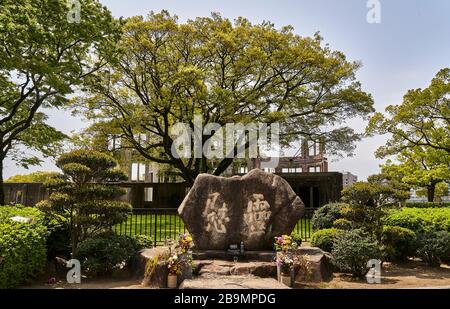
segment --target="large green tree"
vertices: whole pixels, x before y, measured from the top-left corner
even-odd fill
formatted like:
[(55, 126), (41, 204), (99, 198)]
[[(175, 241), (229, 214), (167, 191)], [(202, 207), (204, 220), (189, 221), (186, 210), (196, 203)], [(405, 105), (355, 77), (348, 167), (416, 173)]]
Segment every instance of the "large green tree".
[[(114, 20), (108, 10), (95, 0), (80, 0), (80, 23), (73, 23), (68, 16), (71, 11), (66, 0), (0, 0), (0, 205), (4, 203), (3, 182), (3, 162), (8, 155), (18, 159), (17, 153), (23, 145), (28, 151), (31, 149), (43, 151), (45, 156), (51, 154), (54, 149), (52, 143), (64, 137), (62, 133), (46, 124), (46, 116), (42, 112), (43, 108), (60, 107), (66, 103), (68, 95), (74, 92), (83, 79), (103, 66), (105, 62), (99, 51), (106, 49), (114, 40), (118, 31), (118, 21)], [(39, 162), (36, 158), (25, 155), (19, 158), (19, 163), (31, 164)]]
[(375, 113), (371, 119), (366, 130), (368, 134), (390, 134), (391, 136), (385, 146), (379, 148), (376, 153), (378, 157), (383, 157), (395, 155), (405, 149), (413, 149), (419, 146), (423, 146), (425, 150), (430, 149), (441, 150), (450, 155), (450, 68), (440, 70), (426, 89), (417, 89), (409, 90), (403, 99), (403, 104), (387, 106), (385, 114), (379, 113)]
[(422, 146), (418, 146), (414, 148), (401, 151), (396, 157), (398, 162), (394, 163), (389, 160), (386, 164), (382, 165), (382, 172), (402, 183), (407, 184), (414, 188), (425, 190), (429, 202), (434, 202), (436, 195), (436, 189), (443, 182), (450, 182), (450, 156), (444, 150), (426, 149)]
[(388, 106), (385, 114), (377, 113), (372, 117), (366, 130), (367, 134), (389, 134), (390, 136), (386, 144), (377, 149), (376, 156), (380, 158), (387, 158), (394, 157), (394, 161), (390, 160), (382, 167), (383, 173), (388, 175), (392, 178), (416, 188), (426, 189), (429, 202), (435, 199), (436, 186), (444, 181), (449, 181), (450, 169), (450, 69), (446, 68), (439, 71), (428, 87), (424, 89), (416, 89), (408, 91), (400, 105)]
[[(92, 77), (85, 97), (79, 100), (86, 109), (87, 118), (105, 121), (112, 130), (119, 129), (121, 138), (135, 149), (147, 160), (172, 165), (186, 181), (192, 182), (200, 172), (220, 174), (233, 162), (233, 157), (212, 161), (205, 158), (179, 159), (170, 152), (174, 137), (169, 133), (173, 123), (184, 122), (194, 129), (194, 115), (201, 115), (203, 127), (211, 123), (217, 123), (222, 126), (229, 123), (263, 122), (269, 124), (280, 121), (283, 145), (287, 145), (302, 136), (312, 140), (326, 142), (328, 154), (338, 154), (351, 153), (361, 136), (344, 123), (352, 117), (364, 117), (373, 111), (373, 101), (370, 95), (361, 90), (361, 85), (355, 78), (355, 73), (361, 63), (347, 61), (345, 55), (322, 44), (322, 38), (317, 34), (313, 37), (303, 37), (296, 35), (291, 27), (277, 29), (269, 21), (256, 25), (243, 18), (238, 18), (233, 22), (214, 13), (211, 17), (201, 17), (181, 23), (166, 11), (151, 13), (147, 18), (133, 17), (127, 20), (118, 52), (111, 54), (110, 64), (107, 69)], [(214, 133), (202, 135), (202, 146), (210, 142)], [(147, 137), (144, 143), (137, 138), (144, 133)]]

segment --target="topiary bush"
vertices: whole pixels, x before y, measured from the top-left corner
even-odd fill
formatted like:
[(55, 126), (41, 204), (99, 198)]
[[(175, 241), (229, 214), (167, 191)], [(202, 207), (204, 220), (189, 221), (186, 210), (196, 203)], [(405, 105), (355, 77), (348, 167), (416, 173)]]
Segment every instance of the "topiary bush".
[(417, 253), (420, 258), (430, 266), (439, 266), (441, 262), (450, 262), (450, 233), (445, 231), (437, 231), (435, 232), (429, 232), (421, 233), (417, 235)]
[(379, 244), (373, 236), (361, 229), (356, 229), (351, 231), (345, 231), (337, 235), (332, 249), (333, 263), (341, 271), (350, 273), (356, 277), (362, 277), (368, 272), (367, 262), (372, 259), (378, 259), (381, 257), (381, 253)]
[(396, 226), (386, 226), (383, 228), (382, 239), (382, 246), (383, 254), (384, 258), (390, 261), (403, 261), (410, 257), (415, 255), (416, 251), (416, 234), (412, 231), (408, 229)]
[(126, 191), (113, 183), (127, 179), (126, 175), (116, 168), (118, 163), (109, 155), (95, 151), (87, 150), (78, 150), (61, 155), (58, 159), (56, 164), (62, 170), (64, 175), (50, 179), (44, 185), (53, 191), (48, 200), (38, 203), (37, 207), (46, 213), (50, 217), (62, 224), (68, 224), (70, 231), (70, 237), (71, 251), (76, 258), (77, 256), (78, 243), (112, 230), (113, 226), (126, 220), (131, 211), (131, 204), (118, 200)]
[(342, 218), (335, 220), (333, 223), (333, 227), (342, 230), (350, 230), (354, 228), (354, 223), (347, 219)]
[(334, 242), (338, 234), (342, 232), (342, 230), (335, 228), (332, 228), (328, 229), (324, 229), (314, 232), (311, 237), (311, 244), (316, 247), (318, 247), (323, 250), (327, 252), (331, 252), (332, 251)]
[(437, 231), (445, 231), (450, 232), (450, 208), (403, 208), (399, 209), (391, 210), (387, 216), (383, 220), (385, 225), (394, 226), (398, 226), (410, 229), (416, 233), (432, 232)]
[[(43, 272), (45, 268), (46, 258), (46, 243), (47, 229), (43, 222), (44, 215), (36, 209), (27, 207), (20, 207), (0, 206), (0, 288), (12, 288), (31, 281)], [(12, 221), (10, 217), (19, 216), (33, 219), (30, 223), (23, 223)]]
[(137, 252), (146, 246), (145, 242), (143, 237), (135, 238), (123, 235), (119, 235), (112, 233), (107, 233), (86, 240), (80, 243), (78, 250), (78, 257), (85, 272), (91, 275), (105, 275), (110, 274), (114, 271), (126, 267)]
[(338, 219), (342, 218), (342, 214), (341, 211), (343, 208), (348, 206), (348, 204), (340, 203), (331, 203), (323, 206), (316, 210), (313, 215), (311, 221), (312, 227), (314, 231), (331, 228), (333, 227), (333, 222)]

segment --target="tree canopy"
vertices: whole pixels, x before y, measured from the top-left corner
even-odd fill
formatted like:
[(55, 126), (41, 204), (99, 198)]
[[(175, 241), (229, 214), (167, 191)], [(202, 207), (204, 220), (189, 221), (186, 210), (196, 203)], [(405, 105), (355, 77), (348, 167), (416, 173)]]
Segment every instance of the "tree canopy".
[(56, 172), (36, 171), (38, 172), (33, 172), (28, 174), (22, 175), (16, 175), (12, 176), (5, 180), (5, 182), (10, 183), (43, 183), (47, 181), (49, 179), (58, 176), (59, 174), (60, 173)]
[(382, 172), (401, 182), (407, 184), (416, 189), (425, 189), (428, 201), (433, 202), (435, 199), (436, 188), (437, 186), (442, 190), (442, 186), (438, 186), (441, 183), (446, 182), (450, 182), (450, 156), (444, 150), (428, 149), (423, 149), (423, 146), (417, 146), (416, 148), (404, 150), (396, 156), (398, 163), (396, 164), (389, 160), (387, 163), (381, 166)]
[(386, 107), (386, 114), (376, 113), (372, 117), (366, 130), (367, 134), (390, 134), (387, 143), (377, 149), (376, 156), (380, 158), (394, 157), (395, 160), (388, 160), (386, 164), (382, 166), (382, 172), (391, 178), (417, 189), (426, 189), (429, 202), (435, 199), (436, 186), (441, 189), (440, 183), (450, 181), (450, 69), (446, 68), (439, 71), (428, 88), (422, 89), (414, 89), (408, 91), (400, 105)]
[(366, 130), (368, 134), (392, 134), (385, 146), (379, 148), (376, 153), (378, 157), (383, 158), (387, 156), (394, 155), (405, 149), (423, 146), (425, 150), (432, 149), (445, 151), (448, 155), (450, 152), (450, 68), (445, 68), (438, 72), (434, 79), (431, 82), (430, 86), (424, 89), (417, 89), (409, 90), (403, 99), (402, 104), (388, 106), (384, 115), (378, 112), (373, 115)]
[(38, 159), (21, 152), (19, 146), (23, 145), (29, 150), (43, 151), (44, 155), (50, 155), (54, 149), (54, 142), (61, 140), (64, 135), (47, 124), (43, 108), (62, 107), (67, 101), (68, 95), (72, 93), (85, 77), (102, 67), (105, 63), (99, 52), (115, 41), (119, 22), (112, 17), (108, 10), (95, 0), (81, 0), (81, 19), (79, 23), (70, 23), (67, 18), (69, 8), (66, 0), (24, 0), (20, 1), (8, 0), (0, 0), (0, 204), (3, 203), (2, 175), (3, 161), (8, 155), (27, 165), (39, 163)]
[[(111, 50), (108, 66), (91, 77), (86, 87), (86, 95), (78, 100), (77, 108), (84, 107), (87, 118), (103, 122), (126, 143), (138, 152), (144, 159), (173, 166), (186, 181), (192, 182), (199, 173), (206, 172), (220, 175), (233, 161), (232, 157), (213, 162), (204, 158), (179, 159), (170, 153), (174, 138), (170, 133), (171, 127), (178, 122), (187, 124), (194, 130), (194, 116), (200, 115), (204, 126), (211, 123), (218, 124), (260, 122), (269, 124), (280, 121), (282, 144), (287, 145), (301, 137), (326, 143), (328, 153), (338, 155), (351, 153), (362, 136), (345, 124), (349, 118), (366, 116), (373, 111), (373, 101), (371, 95), (364, 92), (354, 75), (361, 63), (348, 61), (342, 52), (331, 50), (317, 33), (314, 37), (302, 37), (294, 34), (292, 27), (277, 29), (270, 22), (254, 25), (244, 18), (238, 18), (234, 22), (215, 14), (210, 17), (201, 17), (181, 23), (166, 11), (150, 13), (147, 18), (133, 17), (126, 21), (118, 49)], [(209, 132), (202, 135), (203, 146), (209, 142), (215, 132)]]

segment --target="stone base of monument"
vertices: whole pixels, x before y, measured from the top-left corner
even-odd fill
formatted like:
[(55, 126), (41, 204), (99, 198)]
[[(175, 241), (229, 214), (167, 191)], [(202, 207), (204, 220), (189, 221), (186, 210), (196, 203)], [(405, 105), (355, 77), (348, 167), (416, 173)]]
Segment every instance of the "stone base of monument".
[(227, 251), (219, 250), (193, 250), (193, 260), (211, 260), (215, 259), (233, 261), (234, 261), (236, 257), (238, 261), (251, 261), (270, 262), (274, 262), (277, 254), (273, 251), (244, 251), (243, 253), (235, 254), (231, 253)]
[(253, 261), (249, 262), (235, 262), (220, 260), (194, 260), (195, 275), (193, 279), (187, 279), (180, 285), (179, 289), (268, 289), (286, 289), (287, 287), (276, 280), (276, 264), (272, 262)]
[[(226, 251), (214, 250), (193, 251), (193, 279), (185, 279), (180, 277), (180, 288), (186, 289), (209, 288), (231, 289), (236, 288), (272, 289), (288, 288), (277, 281), (277, 267), (274, 259), (276, 254), (272, 251), (247, 251), (234, 262), (233, 257), (228, 255)], [(136, 278), (141, 279), (143, 285), (159, 288), (167, 288), (167, 268), (166, 259), (170, 251), (166, 246), (143, 250), (139, 253), (132, 265)], [(300, 284), (310, 282), (318, 282), (327, 281), (332, 278), (332, 267), (330, 254), (325, 252), (318, 248), (310, 247), (302, 247), (292, 253), (304, 257), (308, 263), (308, 273), (299, 265), (294, 265), (295, 277), (295, 283)]]

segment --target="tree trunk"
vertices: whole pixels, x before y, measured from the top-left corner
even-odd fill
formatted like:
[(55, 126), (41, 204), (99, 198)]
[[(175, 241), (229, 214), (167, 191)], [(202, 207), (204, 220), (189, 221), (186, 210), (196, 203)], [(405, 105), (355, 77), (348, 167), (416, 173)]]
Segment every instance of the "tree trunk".
[(3, 205), (5, 205), (5, 196), (3, 174), (3, 160), (1, 156), (0, 158), (0, 206)]
[(427, 187), (427, 194), (428, 202), (434, 202), (435, 193), (436, 183), (432, 182), (434, 183), (431, 183), (431, 185)]

